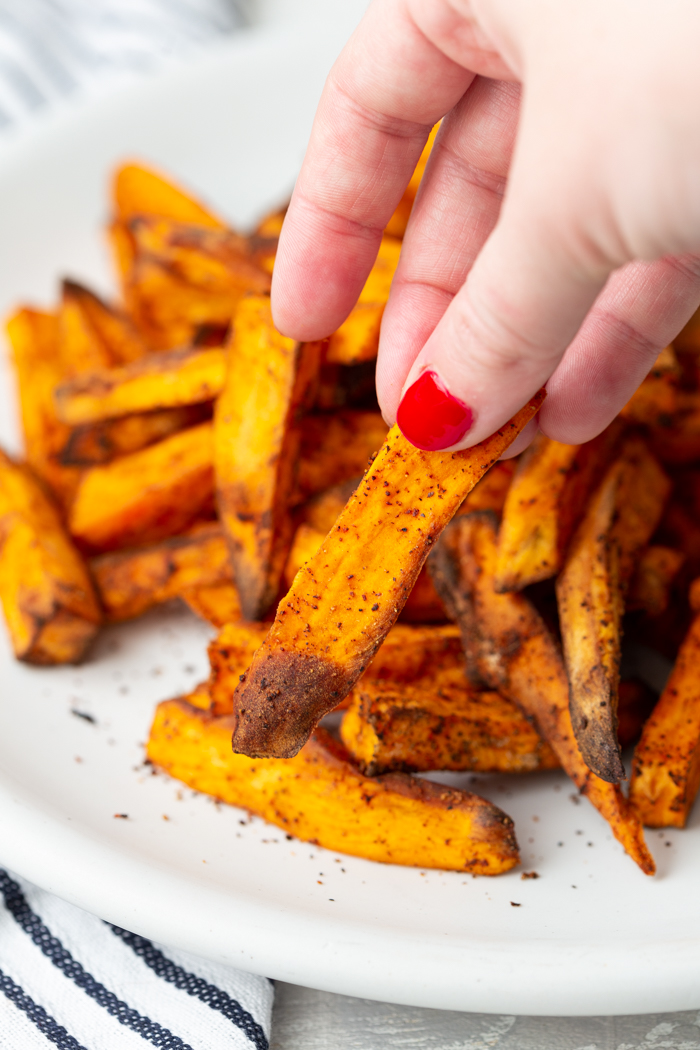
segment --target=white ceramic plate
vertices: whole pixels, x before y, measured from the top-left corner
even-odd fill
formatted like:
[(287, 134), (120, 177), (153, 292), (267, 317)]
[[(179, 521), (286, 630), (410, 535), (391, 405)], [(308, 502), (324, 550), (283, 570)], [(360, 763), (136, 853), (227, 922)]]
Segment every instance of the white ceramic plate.
[[(104, 633), (86, 667), (51, 670), (32, 669), (16, 664), (0, 636), (0, 856), (4, 864), (77, 904), (140, 934), (273, 977), (348, 994), (434, 1007), (527, 1014), (612, 1014), (688, 1009), (700, 1006), (700, 834), (697, 817), (688, 832), (649, 834), (660, 874), (649, 880), (626, 858), (599, 817), (561, 774), (484, 781), (482, 790), (514, 816), (523, 854), (523, 869), (493, 880), (378, 865), (316, 849), (234, 809), (217, 806), (142, 766), (143, 748), (155, 702), (184, 690), (205, 675), (208, 628), (179, 606)], [(318, 92), (335, 45), (250, 36), (214, 53), (199, 67), (173, 74), (52, 124), (6, 153), (0, 165), (0, 305), (4, 311), (20, 299), (52, 302), (59, 273), (110, 288), (101, 234), (108, 171), (118, 159), (131, 154), (160, 163), (240, 223), (285, 197), (299, 164)], [(3, 440), (14, 441), (11, 381), (5, 372), (0, 398), (10, 413), (2, 422)], [(542, 877), (522, 882), (520, 872), (534, 868)]]

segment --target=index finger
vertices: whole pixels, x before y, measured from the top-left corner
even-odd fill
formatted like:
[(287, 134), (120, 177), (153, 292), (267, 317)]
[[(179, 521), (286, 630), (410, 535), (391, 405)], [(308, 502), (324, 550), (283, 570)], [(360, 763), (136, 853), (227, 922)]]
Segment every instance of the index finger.
[[(457, 102), (472, 81), (474, 75), (445, 54), (415, 23), (409, 12), (407, 0), (375, 0), (330, 72), (317, 112), (305, 158), (285, 220), (275, 264), (272, 292), (274, 320), (280, 330), (299, 339), (320, 339), (334, 331), (352, 309), (375, 258), (383, 230), (403, 194), (432, 126)], [(449, 7), (440, 0), (435, 7)]]

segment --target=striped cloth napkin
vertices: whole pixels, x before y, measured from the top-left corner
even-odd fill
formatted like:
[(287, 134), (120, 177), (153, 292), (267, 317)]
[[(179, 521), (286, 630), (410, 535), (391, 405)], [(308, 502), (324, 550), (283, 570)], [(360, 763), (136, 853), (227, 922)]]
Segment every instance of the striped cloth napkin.
[(229, 968), (158, 944), (98, 919), (0, 868), (0, 993), (0, 1049), (5, 1050), (47, 1050), (50, 1044), (64, 1050), (144, 1050), (148, 1045), (168, 1050), (268, 1050), (273, 987), (269, 980)]
[(81, 96), (99, 94), (171, 62), (186, 59), (214, 41), (244, 25), (241, 6), (250, 0), (0, 0), (0, 133), (16, 128), (48, 109), (62, 106)]

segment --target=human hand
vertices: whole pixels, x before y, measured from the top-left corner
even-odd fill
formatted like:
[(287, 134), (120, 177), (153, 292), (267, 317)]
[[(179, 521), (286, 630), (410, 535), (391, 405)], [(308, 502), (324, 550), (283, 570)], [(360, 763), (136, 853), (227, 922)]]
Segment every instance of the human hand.
[(695, 0), (586, 0), (585, 5), (552, 0), (375, 0), (329, 75), (280, 242), (272, 288), (274, 318), (281, 331), (301, 339), (321, 338), (336, 329), (352, 308), (376, 255), (381, 233), (400, 199), (432, 126), (444, 116), (412, 213), (382, 327), (377, 373), (378, 397), (387, 422), (398, 420), (408, 439), (427, 448), (469, 447), (495, 431), (546, 381), (548, 394), (538, 422), (548, 436), (571, 444), (590, 439), (608, 424), (646, 375), (659, 351), (675, 336), (700, 303), (700, 92), (700, 7)]

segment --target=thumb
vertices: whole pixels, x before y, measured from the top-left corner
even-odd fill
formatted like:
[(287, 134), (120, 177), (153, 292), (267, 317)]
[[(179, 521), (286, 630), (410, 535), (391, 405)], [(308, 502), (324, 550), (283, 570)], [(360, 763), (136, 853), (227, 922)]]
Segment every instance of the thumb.
[[(465, 284), (453, 299), (414, 362), (403, 388), (396, 419), (406, 438), (422, 449), (465, 448), (480, 442), (504, 424), (550, 377), (604, 284), (612, 265), (592, 264), (570, 248), (575, 223), (560, 213), (569, 206), (564, 195), (560, 195), (556, 218), (537, 180), (518, 180), (513, 171), (500, 219), (476, 260)], [(390, 347), (391, 332), (381, 333)], [(392, 406), (384, 405), (385, 414), (390, 416)]]

